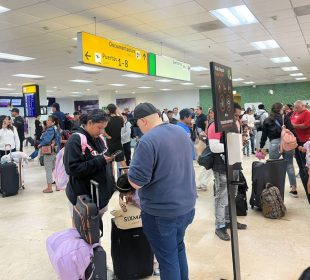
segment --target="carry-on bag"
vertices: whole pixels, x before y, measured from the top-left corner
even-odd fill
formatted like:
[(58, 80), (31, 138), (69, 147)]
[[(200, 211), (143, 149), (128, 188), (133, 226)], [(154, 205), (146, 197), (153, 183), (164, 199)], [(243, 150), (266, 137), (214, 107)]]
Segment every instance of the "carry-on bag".
[[(18, 170), (18, 166), (12, 160), (11, 162), (7, 162), (0, 165), (0, 191), (3, 197), (13, 196), (17, 194), (20, 186), (20, 179)], [(11, 154), (11, 145), (6, 145), (5, 148), (5, 153), (7, 153), (7, 148), (9, 148)]]
[(90, 264), (87, 268), (85, 272), (85, 280), (107, 280), (107, 270), (106, 257), (106, 253), (102, 247), (98, 245), (99, 246), (94, 247), (93, 250), (93, 256)]
[(143, 232), (142, 227), (138, 228), (128, 229), (121, 229), (117, 228), (113, 219), (112, 218), (111, 241), (111, 252), (114, 272), (116, 279), (123, 280), (141, 279), (152, 275), (153, 273), (154, 254), (146, 237)]
[(73, 220), (76, 228), (82, 237), (87, 243), (92, 244), (99, 243), (100, 237), (102, 237), (103, 231), (103, 225), (102, 220), (99, 214), (99, 193), (98, 188), (99, 184), (91, 179), (90, 183), (91, 191), (91, 198), (87, 195), (82, 195), (78, 196), (76, 204), (73, 209)]
[(47, 239), (46, 244), (47, 249), (50, 260), (52, 265), (60, 280), (77, 280), (84, 279), (85, 271), (90, 266), (93, 256), (93, 247), (100, 245), (91, 245), (85, 242), (80, 236), (76, 229), (68, 229), (53, 234)]
[(275, 159), (273, 160), (269, 160), (265, 163), (257, 161), (252, 162), (252, 191), (250, 200), (250, 204), (253, 209), (255, 206), (261, 209), (261, 196), (262, 192), (268, 182), (274, 186), (278, 187), (283, 201), (284, 201), (284, 189), (285, 185), (286, 171), (287, 161), (283, 159)]

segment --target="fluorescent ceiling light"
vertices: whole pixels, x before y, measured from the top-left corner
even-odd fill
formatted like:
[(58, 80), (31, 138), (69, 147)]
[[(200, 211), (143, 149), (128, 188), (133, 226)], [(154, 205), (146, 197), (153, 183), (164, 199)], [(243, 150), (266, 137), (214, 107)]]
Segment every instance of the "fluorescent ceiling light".
[(142, 89), (149, 89), (153, 87), (145, 86), (141, 86), (137, 88)]
[(82, 94), (82, 92), (73, 91), (73, 92), (70, 93), (77, 94)]
[(5, 7), (1, 6), (0, 7), (0, 13), (3, 13), (9, 11), (11, 10)]
[(207, 88), (211, 86), (208, 85), (201, 85), (200, 88)]
[(46, 90), (46, 93), (51, 93), (55, 91), (52, 90)]
[(8, 88), (0, 88), (0, 90), (11, 91), (9, 90), (14, 90), (16, 89)]
[(26, 74), (14, 74), (16, 75), (11, 75), (17, 77), (30, 78), (34, 78), (32, 79), (39, 78), (43, 78), (45, 77), (40, 75)]
[(98, 72), (104, 70), (102, 69), (93, 67), (85, 66), (76, 66), (72, 67), (69, 67), (72, 69), (84, 71), (89, 72)]
[(231, 80), (235, 82), (239, 81), (243, 81), (245, 79), (239, 78), (236, 78), (234, 79)]
[(248, 82), (242, 82), (245, 84), (254, 84), (254, 82), (252, 81)]
[(254, 15), (249, 10), (246, 5), (241, 5), (239, 6), (235, 6), (235, 7), (219, 9), (215, 10), (211, 10), (210, 13), (216, 17), (225, 24), (225, 25), (230, 27), (235, 26), (250, 24), (258, 22)]
[(303, 73), (292, 73), (294, 74), (291, 74), (289, 75), (293, 77), (298, 76), (303, 76)]
[(295, 80), (306, 80), (308, 78), (304, 77), (299, 77), (301, 78), (295, 78)]
[(120, 84), (117, 83), (113, 84), (109, 84), (109, 85), (118, 87), (122, 87), (126, 85), (127, 84)]
[(200, 66), (196, 66), (194, 67), (189, 68), (192, 70), (190, 71), (193, 71), (198, 72), (210, 70), (208, 68)]
[(12, 54), (4, 53), (0, 53), (0, 59), (4, 59), (18, 61), (27, 61), (35, 59), (36, 58), (21, 56)]
[(123, 77), (136, 78), (140, 78), (145, 77), (143, 75), (135, 74), (126, 74), (122, 75)]
[(94, 81), (86, 80), (77, 79), (73, 80), (68, 80), (72, 82), (83, 83), (91, 83)]
[(90, 91), (92, 89), (86, 89), (86, 91)]
[(250, 43), (253, 47), (259, 50), (271, 49), (278, 48), (279, 48), (279, 46), (275, 40), (269, 40), (265, 41), (259, 41)]
[(171, 89), (163, 88), (165, 89), (159, 89), (162, 91), (171, 91)]
[(186, 83), (181, 83), (181, 85), (193, 85), (193, 83), (189, 82), (184, 82)]
[(270, 58), (270, 60), (274, 63), (280, 63), (291, 62), (290, 58), (288, 57), (277, 57), (273, 58)]
[(166, 83), (171, 82), (173, 81), (169, 79), (168, 79), (159, 79), (155, 81)]
[(281, 69), (284, 71), (298, 71), (299, 69), (295, 66), (291, 66), (293, 67), (282, 67)]

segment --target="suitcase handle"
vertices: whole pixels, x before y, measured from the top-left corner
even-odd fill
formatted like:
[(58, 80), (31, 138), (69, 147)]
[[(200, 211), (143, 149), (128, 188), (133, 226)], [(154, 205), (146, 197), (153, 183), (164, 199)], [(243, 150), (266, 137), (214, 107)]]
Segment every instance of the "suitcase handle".
[[(99, 187), (99, 183), (93, 180), (90, 180), (91, 190), (91, 194), (93, 202), (95, 202), (98, 208), (99, 211), (99, 189), (98, 191)], [(96, 203), (94, 200), (94, 192), (96, 192)]]

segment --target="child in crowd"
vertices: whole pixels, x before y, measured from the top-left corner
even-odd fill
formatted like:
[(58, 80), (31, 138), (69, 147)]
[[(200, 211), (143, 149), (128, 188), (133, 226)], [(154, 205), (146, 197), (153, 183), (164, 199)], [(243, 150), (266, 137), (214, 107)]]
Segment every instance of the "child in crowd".
[(132, 187), (128, 181), (127, 174), (123, 174), (118, 178), (116, 188), (120, 192), (119, 197), (119, 204), (122, 209), (111, 211), (111, 214), (115, 217), (114, 221), (116, 226), (121, 229), (128, 229), (142, 227), (141, 214), (141, 210), (139, 207), (139, 202), (137, 202), (135, 196), (136, 190)]
[(246, 155), (246, 153), (248, 157), (250, 156), (249, 152), (250, 146), (250, 140), (249, 127), (245, 124), (244, 124), (242, 129), (242, 133), (243, 149), (243, 154)]
[(306, 167), (308, 168), (308, 172), (309, 176), (308, 175), (307, 191), (309, 195), (310, 193), (310, 139), (309, 137), (309, 141), (306, 142), (303, 146), (304, 147), (299, 147), (299, 150), (302, 152), (306, 153)]

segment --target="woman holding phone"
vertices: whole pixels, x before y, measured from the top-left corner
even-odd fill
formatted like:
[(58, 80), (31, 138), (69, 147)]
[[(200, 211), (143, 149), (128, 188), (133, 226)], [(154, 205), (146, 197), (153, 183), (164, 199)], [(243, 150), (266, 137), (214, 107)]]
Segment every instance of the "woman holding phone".
[[(108, 116), (100, 109), (95, 109), (89, 113), (81, 115), (80, 119), (81, 125), (78, 129), (77, 133), (72, 134), (66, 145), (63, 159), (66, 171), (69, 176), (69, 182), (66, 189), (66, 193), (71, 205), (75, 205), (77, 200), (77, 196), (82, 195), (91, 195), (90, 179), (96, 181), (99, 185), (99, 213), (102, 215), (107, 209), (108, 203), (115, 189), (115, 180), (112, 174), (111, 164), (113, 156), (106, 155), (107, 147), (102, 135), (109, 120)], [(82, 134), (86, 137), (87, 143), (84, 154), (82, 151), (82, 139), (80, 134)], [(73, 212), (71, 208), (71, 216)]]

